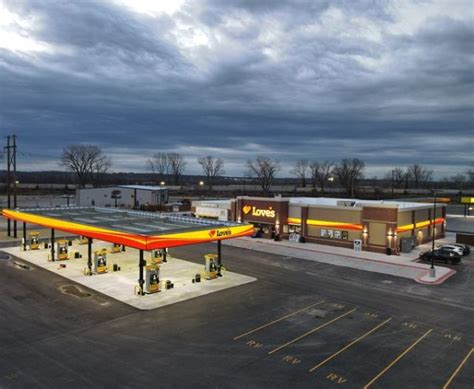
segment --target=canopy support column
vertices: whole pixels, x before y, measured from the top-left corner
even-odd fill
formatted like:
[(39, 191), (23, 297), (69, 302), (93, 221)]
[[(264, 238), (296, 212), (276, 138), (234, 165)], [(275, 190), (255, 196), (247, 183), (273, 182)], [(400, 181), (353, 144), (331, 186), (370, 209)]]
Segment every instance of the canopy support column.
[(22, 241), (23, 245), (23, 249), (25, 252), (27, 248), (26, 231), (26, 222), (23, 222), (23, 239)]
[(89, 273), (87, 274), (92, 275), (92, 238), (89, 237), (88, 240), (88, 260), (87, 264)]
[(144, 254), (143, 250), (140, 250), (139, 253), (139, 281), (138, 279), (139, 285), (139, 289), (138, 294), (142, 296), (144, 295), (144, 291), (143, 287), (144, 283), (144, 267), (146, 263), (146, 262), (144, 259)]
[(221, 240), (218, 240), (217, 243), (217, 259), (218, 271), (218, 275), (221, 276), (222, 257), (221, 246)]
[(51, 229), (51, 261), (54, 261), (55, 255), (55, 233), (54, 229)]

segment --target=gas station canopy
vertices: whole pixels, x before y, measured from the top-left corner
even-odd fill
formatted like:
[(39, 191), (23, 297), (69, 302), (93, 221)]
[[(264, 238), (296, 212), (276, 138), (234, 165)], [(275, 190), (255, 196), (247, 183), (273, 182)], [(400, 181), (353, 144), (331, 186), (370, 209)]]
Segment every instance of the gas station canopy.
[(2, 215), (7, 218), (87, 237), (120, 244), (142, 250), (149, 250), (203, 243), (252, 235), (254, 231), (253, 225), (230, 222), (207, 220), (184, 216), (110, 208), (86, 207), (69, 207), (67, 208), (39, 208), (19, 210), (3, 209)]

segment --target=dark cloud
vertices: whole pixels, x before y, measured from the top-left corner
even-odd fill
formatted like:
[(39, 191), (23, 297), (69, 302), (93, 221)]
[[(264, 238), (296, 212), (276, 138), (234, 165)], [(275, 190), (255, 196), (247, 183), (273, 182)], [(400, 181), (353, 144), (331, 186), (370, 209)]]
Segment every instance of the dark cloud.
[(210, 152), (226, 159), (228, 174), (242, 174), (244, 161), (260, 153), (279, 158), (286, 167), (299, 158), (336, 160), (345, 157), (360, 157), (368, 163), (368, 175), (382, 175), (389, 169), (417, 162), (432, 166), (440, 176), (462, 172), (472, 159), (474, 148), (473, 132), (474, 36), (472, 11), (468, 2), (440, 3), (349, 1), (332, 2), (296, 1), (206, 1), (185, 3), (175, 13), (140, 13), (113, 2), (23, 1), (5, 1), (8, 11), (15, 16), (8, 26), (8, 30), (32, 43), (33, 47), (4, 45), (0, 52), (1, 132), (6, 134), (16, 130), (24, 153), (23, 166), (30, 168), (54, 167), (63, 146), (70, 143), (83, 142), (99, 144), (113, 157), (115, 170), (143, 170), (146, 158), (156, 151), (178, 150), (190, 160), (188, 171), (199, 172), (194, 158)]

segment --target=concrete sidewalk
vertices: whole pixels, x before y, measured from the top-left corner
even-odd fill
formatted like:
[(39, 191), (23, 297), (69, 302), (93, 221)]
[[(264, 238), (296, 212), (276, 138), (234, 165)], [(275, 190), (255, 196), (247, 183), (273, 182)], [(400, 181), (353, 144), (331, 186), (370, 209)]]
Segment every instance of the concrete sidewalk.
[[(435, 266), (436, 274), (434, 278), (429, 277), (430, 264), (414, 262), (422, 251), (427, 251), (431, 249), (431, 245), (427, 244), (419, 246), (409, 254), (394, 255), (390, 256), (382, 254), (369, 252), (356, 252), (349, 249), (318, 244), (283, 241), (276, 242), (268, 239), (240, 238), (224, 241), (226, 245), (254, 250), (284, 256), (291, 257), (361, 270), (385, 274), (398, 277), (412, 279), (420, 283), (433, 285), (442, 283), (457, 272), (444, 266)], [(436, 245), (454, 240), (450, 234), (447, 238), (438, 240)]]

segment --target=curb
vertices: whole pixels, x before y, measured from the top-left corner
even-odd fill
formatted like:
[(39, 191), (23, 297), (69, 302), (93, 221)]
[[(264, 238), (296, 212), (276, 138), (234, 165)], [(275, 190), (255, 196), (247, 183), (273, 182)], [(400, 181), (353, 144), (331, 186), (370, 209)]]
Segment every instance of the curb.
[[(312, 252), (325, 254), (337, 256), (345, 258), (349, 258), (367, 261), (378, 263), (385, 265), (389, 265), (397, 267), (401, 267), (413, 269), (420, 271), (425, 271), (421, 274), (411, 279), (418, 283), (428, 285), (438, 285), (442, 283), (455, 274), (457, 274), (455, 270), (449, 268), (448, 267), (449, 271), (441, 277), (432, 281), (425, 281), (421, 279), (429, 274), (429, 269), (424, 268), (406, 264), (401, 264), (384, 261), (358, 257), (353, 256), (349, 255), (336, 254), (323, 251), (313, 250), (306, 248), (302, 248), (296, 247), (280, 244), (275, 247), (280, 247), (299, 250), (308, 252)], [(417, 257), (409, 261), (411, 262), (417, 260)], [(441, 268), (445, 269), (445, 267), (440, 266), (437, 268)], [(236, 239), (240, 240), (243, 238), (238, 238)], [(257, 243), (265, 243), (260, 241)]]
[[(326, 252), (326, 251), (313, 250), (305, 248), (296, 247), (280, 244), (275, 247), (281, 247), (299, 250), (303, 251), (320, 253), (325, 254), (337, 256), (345, 258), (349, 258), (367, 261), (389, 265), (410, 268), (420, 270), (425, 270), (425, 268), (406, 264), (389, 262), (388, 261), (378, 260), (354, 256), (350, 255), (346, 255), (335, 253)], [(415, 258), (410, 260), (410, 262), (416, 261), (419, 258)], [(241, 239), (240, 237), (236, 239)], [(261, 243), (263, 242), (258, 242)]]
[(430, 273), (429, 272), (429, 271), (424, 274), (421, 276), (415, 278), (415, 281), (422, 284), (431, 285), (437, 285), (441, 284), (446, 281), (446, 280), (458, 272), (454, 271), (456, 270), (450, 269), (447, 273), (438, 279), (437, 279), (433, 281), (425, 281), (420, 279)]

